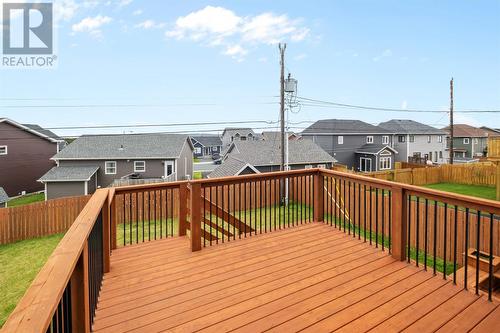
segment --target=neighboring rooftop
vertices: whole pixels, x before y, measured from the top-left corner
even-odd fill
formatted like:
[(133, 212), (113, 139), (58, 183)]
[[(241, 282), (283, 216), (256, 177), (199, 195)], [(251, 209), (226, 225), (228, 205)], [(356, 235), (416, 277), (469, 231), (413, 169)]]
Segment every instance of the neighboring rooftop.
[(61, 142), (65, 140), (63, 139), (51, 131), (43, 128), (41, 126), (33, 124), (21, 124), (8, 118), (0, 118), (0, 123), (4, 122), (21, 129), (48, 140), (54, 142)]
[(4, 187), (0, 187), (0, 203), (4, 203), (8, 201), (9, 199), (9, 198), (7, 194), (3, 188)]
[(359, 120), (335, 119), (323, 119), (325, 120), (320, 120), (311, 125), (302, 132), (302, 134), (369, 134), (390, 134), (390, 132), (378, 126), (372, 125)]
[(428, 125), (417, 122), (413, 120), (405, 119), (392, 119), (392, 120), (385, 122), (380, 123), (378, 126), (387, 130), (395, 134), (431, 134), (446, 135), (446, 131), (439, 129), (433, 127)]
[(211, 178), (223, 177), (228, 176), (232, 176), (240, 174), (246, 167), (250, 167), (248, 163), (236, 157), (229, 155), (224, 162), (212, 171), (209, 176)]
[(22, 124), (25, 126), (33, 130), (43, 134), (46, 135), (46, 136), (59, 141), (63, 141), (64, 139), (60, 137), (51, 131), (43, 128), (41, 126), (34, 124)]
[(243, 135), (247, 135), (250, 133), (254, 136), (256, 136), (255, 132), (250, 128), (233, 128), (227, 127), (229, 128), (225, 128), (222, 134), (222, 136), (226, 135), (230, 136), (234, 136), (237, 134)]
[[(491, 135), (488, 131), (483, 129), (474, 127), (466, 124), (456, 124), (453, 126), (454, 132), (454, 137), (487, 137)], [(448, 126), (442, 129), (445, 130), (443, 131), (449, 132), (450, 127)]]
[(150, 133), (147, 134), (98, 135), (83, 136), (76, 139), (63, 150), (54, 156), (54, 159), (122, 159), (148, 159), (179, 158), (184, 145), (187, 142), (192, 145), (187, 135), (179, 134), (172, 134)]
[[(261, 137), (263, 140), (272, 141), (276, 141), (281, 140), (281, 132), (277, 131), (263, 131)], [(293, 132), (288, 132), (288, 139), (290, 140), (295, 139), (299, 139), (300, 137), (299, 135)]]
[(88, 181), (97, 171), (100, 168), (96, 166), (58, 166), (51, 169), (44, 175), (39, 179), (40, 182), (63, 181)]
[(191, 139), (196, 141), (200, 143), (204, 146), (206, 147), (211, 146), (220, 146), (222, 145), (222, 141), (218, 135), (214, 135), (206, 134), (208, 135), (195, 136), (191, 136)]

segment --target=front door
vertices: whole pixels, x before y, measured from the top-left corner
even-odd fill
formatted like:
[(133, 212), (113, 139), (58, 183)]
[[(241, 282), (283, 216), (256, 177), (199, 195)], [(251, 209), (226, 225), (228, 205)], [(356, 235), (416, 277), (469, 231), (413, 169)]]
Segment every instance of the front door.
[(372, 170), (372, 160), (369, 158), (361, 157), (360, 160), (360, 171), (363, 172), (371, 172)]

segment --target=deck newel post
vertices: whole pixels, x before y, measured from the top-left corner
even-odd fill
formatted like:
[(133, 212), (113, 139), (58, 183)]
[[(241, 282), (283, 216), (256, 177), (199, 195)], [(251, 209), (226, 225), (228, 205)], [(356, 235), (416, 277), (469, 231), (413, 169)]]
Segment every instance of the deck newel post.
[(392, 187), (391, 204), (392, 210), (391, 212), (392, 216), (391, 220), (392, 226), (391, 231), (392, 257), (403, 262), (406, 258), (406, 238), (408, 220), (407, 201), (405, 191), (402, 187), (398, 186)]
[(91, 329), (90, 326), (90, 310), (89, 299), (88, 276), (88, 246), (86, 242), (85, 245), (75, 267), (74, 271), (70, 278), (71, 288), (71, 300), (72, 328), (74, 332), (80, 332), (89, 333)]
[(116, 239), (117, 222), (116, 199), (115, 201), (116, 196), (113, 194), (112, 198), (110, 202), (110, 242), (111, 250), (115, 250), (117, 247), (117, 237)]
[(203, 199), (201, 195), (201, 183), (193, 183), (191, 189), (191, 198), (190, 202), (191, 208), (191, 224), (190, 228), (191, 234), (191, 248), (192, 252), (201, 250), (201, 208), (201, 204)]
[(179, 236), (184, 236), (186, 235), (187, 225), (187, 208), (188, 202), (187, 191), (188, 193), (187, 187), (187, 183), (184, 183), (180, 185), (179, 192), (179, 198), (180, 202), (179, 209)]
[(110, 208), (114, 195), (114, 189), (110, 189), (106, 200), (103, 206), (102, 211), (103, 245), (103, 257), (104, 273), (110, 272), (110, 263), (111, 247), (110, 224), (111, 217), (110, 212)]
[(313, 195), (314, 213), (314, 222), (322, 222), (324, 218), (324, 214), (323, 210), (324, 204), (324, 176), (319, 169), (314, 175), (314, 191)]

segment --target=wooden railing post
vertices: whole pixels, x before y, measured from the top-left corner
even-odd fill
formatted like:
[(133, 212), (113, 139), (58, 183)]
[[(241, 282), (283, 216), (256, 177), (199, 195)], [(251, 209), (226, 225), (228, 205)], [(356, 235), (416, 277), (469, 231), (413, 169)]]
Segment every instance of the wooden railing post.
[(201, 211), (202, 198), (201, 193), (201, 183), (193, 183), (191, 189), (191, 198), (190, 202), (191, 206), (191, 224), (190, 228), (191, 234), (191, 248), (193, 252), (201, 250), (201, 218), (202, 220)]
[(72, 330), (75, 332), (80, 332), (89, 333), (91, 328), (89, 319), (90, 317), (89, 294), (88, 279), (88, 246), (86, 242), (82, 252), (76, 264), (75, 268), (70, 278), (71, 288), (71, 298)]
[(324, 204), (324, 177), (321, 171), (316, 172), (313, 177), (314, 179), (314, 194), (313, 198), (314, 204), (313, 202), (314, 208), (314, 222), (322, 222), (324, 218), (324, 214), (323, 210)]
[(406, 241), (407, 225), (408, 221), (407, 200), (403, 187), (399, 186), (395, 186), (392, 188), (391, 203), (391, 225), (391, 247), (392, 257), (398, 260), (402, 261), (406, 259)]
[(110, 212), (110, 208), (114, 195), (114, 189), (110, 189), (106, 200), (103, 205), (101, 213), (102, 215), (102, 226), (103, 230), (102, 234), (103, 240), (103, 263), (104, 273), (110, 272), (110, 266), (111, 244), (110, 221), (111, 217)]
[(117, 231), (117, 216), (115, 195), (113, 195), (113, 197), (111, 201), (110, 202), (110, 216), (111, 214), (110, 221), (110, 242), (111, 250), (113, 250), (117, 249), (117, 237), (116, 233)]
[(187, 193), (188, 195), (187, 183), (186, 185), (185, 183), (180, 185), (179, 192), (179, 201), (180, 199), (179, 208), (179, 236), (184, 236), (186, 235), (187, 225), (187, 211), (188, 200)]

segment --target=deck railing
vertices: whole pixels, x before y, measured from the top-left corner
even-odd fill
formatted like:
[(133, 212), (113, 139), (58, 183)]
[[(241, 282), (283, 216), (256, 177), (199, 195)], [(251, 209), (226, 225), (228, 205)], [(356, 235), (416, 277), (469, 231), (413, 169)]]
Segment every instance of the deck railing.
[(401, 260), (423, 267), (477, 293), (486, 293), (491, 300), (497, 284), (500, 232), (499, 227), (500, 203), (493, 201), (453, 194), (336, 171), (321, 169), (309, 169), (221, 178), (119, 187), (98, 190), (92, 197), (38, 275), (4, 326), (4, 332), (90, 332), (104, 274), (109, 271), (111, 254), (116, 248), (177, 236), (189, 236), (192, 251), (306, 223), (319, 222), (328, 224)]

